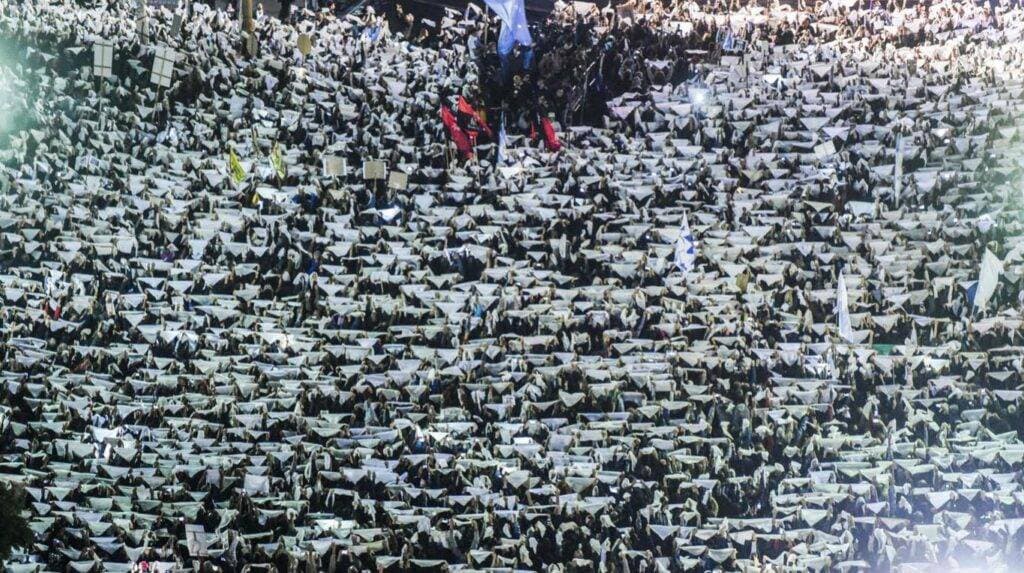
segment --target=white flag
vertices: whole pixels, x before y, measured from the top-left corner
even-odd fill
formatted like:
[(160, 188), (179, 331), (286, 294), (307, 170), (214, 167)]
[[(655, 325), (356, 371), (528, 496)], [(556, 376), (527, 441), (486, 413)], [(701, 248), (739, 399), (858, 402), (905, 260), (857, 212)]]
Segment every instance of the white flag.
[(994, 292), (1000, 276), (1003, 271), (1003, 263), (987, 248), (982, 260), (979, 275), (979, 277), (973, 299), (974, 306), (980, 309), (984, 310), (987, 304)]
[(695, 267), (696, 257), (696, 249), (697, 245), (692, 233), (685, 212), (682, 218), (680, 233), (675, 246), (675, 264), (684, 274), (690, 272)]
[(837, 288), (836, 312), (838, 313), (838, 317), (839, 335), (848, 342), (854, 342), (854, 334), (849, 313), (849, 306), (848, 293), (844, 274), (840, 271)]
[(899, 206), (900, 197), (902, 188), (903, 168), (903, 140), (902, 136), (899, 136), (896, 143), (893, 192), (895, 205)]
[(496, 165), (500, 167), (504, 164), (506, 157), (506, 153), (507, 139), (504, 120), (504, 115), (502, 115), (500, 128), (498, 138), (498, 142), (496, 160)]

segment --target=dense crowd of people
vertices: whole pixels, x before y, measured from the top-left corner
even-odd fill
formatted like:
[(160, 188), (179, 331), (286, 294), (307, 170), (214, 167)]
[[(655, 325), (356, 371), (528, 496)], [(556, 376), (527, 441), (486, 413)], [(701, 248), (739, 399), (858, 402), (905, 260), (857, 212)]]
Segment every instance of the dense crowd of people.
[(284, 21), (261, 16), (248, 40), (233, 15), (198, 4), (173, 12), (124, 0), (0, 2), (0, 480), (24, 487), (34, 543), (5, 564), (10, 571), (731, 571), (1015, 569), (1024, 557), (1022, 294), (1021, 137), (1024, 11), (1009, 3), (833, 1), (812, 6), (646, 1), (605, 9), (583, 2), (557, 6), (548, 22), (534, 22), (534, 64), (516, 69), (510, 91), (495, 91), (493, 17), (475, 8), (430, 21), (367, 10)]

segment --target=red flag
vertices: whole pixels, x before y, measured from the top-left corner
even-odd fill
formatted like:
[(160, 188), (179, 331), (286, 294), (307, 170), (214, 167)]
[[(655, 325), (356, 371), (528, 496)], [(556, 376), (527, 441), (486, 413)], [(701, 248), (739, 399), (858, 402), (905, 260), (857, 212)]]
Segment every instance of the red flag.
[(481, 130), (491, 139), (493, 139), (493, 133), (491, 129), (480, 113), (479, 113), (460, 95), (458, 99), (457, 107), (459, 112), (474, 118)]
[(467, 157), (473, 156), (473, 144), (469, 135), (459, 126), (453, 113), (446, 105), (441, 105), (441, 112), (442, 122), (448, 130), (451, 138), (455, 144), (460, 153)]
[(474, 109), (463, 96), (459, 95), (457, 103), (457, 108), (460, 113), (464, 113), (471, 116), (476, 116), (476, 113)]
[(561, 144), (552, 124), (549, 118), (543, 117), (541, 120), (542, 129), (546, 147), (550, 151), (555, 152), (561, 149)]

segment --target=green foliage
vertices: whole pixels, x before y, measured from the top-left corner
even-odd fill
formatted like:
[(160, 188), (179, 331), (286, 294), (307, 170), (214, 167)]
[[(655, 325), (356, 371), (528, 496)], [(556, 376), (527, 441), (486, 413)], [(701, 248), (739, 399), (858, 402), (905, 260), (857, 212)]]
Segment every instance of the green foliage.
[(0, 481), (0, 564), (8, 559), (14, 548), (29, 548), (33, 541), (33, 534), (21, 512), (26, 506), (26, 491), (18, 484)]

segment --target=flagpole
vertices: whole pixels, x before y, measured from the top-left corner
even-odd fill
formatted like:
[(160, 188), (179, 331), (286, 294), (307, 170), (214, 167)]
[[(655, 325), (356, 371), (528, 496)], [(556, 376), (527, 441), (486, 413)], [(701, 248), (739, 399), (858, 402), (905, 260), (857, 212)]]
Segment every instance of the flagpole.
[(255, 58), (255, 40), (253, 14), (253, 0), (241, 0), (242, 16), (243, 39), (245, 49), (250, 58)]

